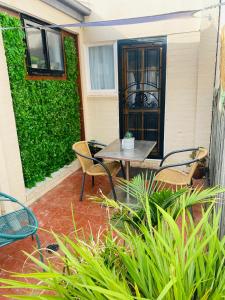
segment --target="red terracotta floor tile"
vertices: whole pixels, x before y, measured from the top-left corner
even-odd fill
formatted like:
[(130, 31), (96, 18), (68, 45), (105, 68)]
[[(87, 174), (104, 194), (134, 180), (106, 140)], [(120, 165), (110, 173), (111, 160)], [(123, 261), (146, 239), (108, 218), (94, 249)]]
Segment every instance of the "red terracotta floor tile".
[[(81, 170), (78, 170), (49, 192), (42, 197), (31, 206), (39, 222), (39, 228), (38, 232), (42, 247), (45, 247), (55, 241), (51, 233), (51, 230), (57, 233), (73, 236), (74, 228), (72, 217), (72, 209), (73, 211), (77, 228), (84, 232), (87, 239), (91, 234), (97, 235), (99, 230), (104, 230), (107, 226), (108, 214), (107, 209), (89, 199), (90, 195), (95, 195), (100, 193), (100, 188), (103, 193), (107, 194), (110, 190), (107, 178), (103, 177), (99, 177), (95, 179), (95, 186), (92, 190), (91, 182), (91, 178), (87, 178), (84, 195), (82, 203), (79, 200), (82, 176)], [(25, 263), (26, 257), (23, 252), (32, 253), (36, 248), (36, 241), (28, 238), (1, 248), (0, 263), (0, 277), (7, 278), (10, 276), (10, 272), (29, 272), (33, 270), (33, 265), (28, 259)], [(12, 291), (8, 290), (0, 290), (0, 300), (5, 298), (1, 296), (8, 293), (12, 295)], [(38, 253), (34, 255), (38, 257)]]

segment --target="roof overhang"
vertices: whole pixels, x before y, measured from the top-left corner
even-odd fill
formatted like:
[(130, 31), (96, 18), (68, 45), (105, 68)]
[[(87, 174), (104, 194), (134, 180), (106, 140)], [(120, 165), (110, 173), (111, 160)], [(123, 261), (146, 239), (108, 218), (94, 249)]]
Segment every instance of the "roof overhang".
[(91, 9), (90, 9), (79, 2), (75, 0), (40, 0), (43, 2), (68, 15), (74, 18), (80, 22), (84, 21), (84, 17), (87, 16), (89, 16), (91, 13)]

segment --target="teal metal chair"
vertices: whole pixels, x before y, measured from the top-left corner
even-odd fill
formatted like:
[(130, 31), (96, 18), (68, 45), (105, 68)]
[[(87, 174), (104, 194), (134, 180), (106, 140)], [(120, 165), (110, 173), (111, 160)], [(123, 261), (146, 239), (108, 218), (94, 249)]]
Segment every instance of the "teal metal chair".
[(33, 240), (34, 235), (36, 239), (41, 261), (43, 262), (43, 254), (42, 256), (40, 241), (37, 232), (38, 226), (38, 222), (35, 216), (31, 210), (14, 198), (4, 193), (0, 193), (0, 205), (3, 201), (15, 203), (13, 204), (18, 207), (15, 211), (0, 215), (0, 247), (10, 244), (16, 241), (24, 239), (31, 236)]

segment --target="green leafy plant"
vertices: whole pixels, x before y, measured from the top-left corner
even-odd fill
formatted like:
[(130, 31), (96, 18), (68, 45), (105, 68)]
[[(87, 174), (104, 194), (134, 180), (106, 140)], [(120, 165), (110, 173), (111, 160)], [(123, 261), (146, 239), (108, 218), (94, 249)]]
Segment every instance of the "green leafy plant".
[(139, 225), (143, 222), (147, 222), (146, 205), (148, 206), (151, 212), (151, 222), (153, 226), (157, 225), (159, 220), (158, 207), (160, 207), (171, 215), (175, 219), (178, 217), (182, 209), (190, 208), (196, 204), (210, 202), (219, 192), (223, 192), (224, 190), (217, 187), (209, 188), (199, 191), (196, 187), (196, 189), (181, 188), (176, 190), (165, 188), (165, 185), (154, 180), (154, 172), (148, 172), (145, 174), (141, 174), (136, 176), (130, 181), (122, 179), (118, 180), (117, 185), (118, 187), (131, 197), (131, 199), (135, 199), (135, 204), (131, 204), (127, 205), (108, 198), (106, 196), (98, 198), (94, 197), (98, 202), (102, 202), (107, 206), (114, 208), (111, 218), (117, 227), (123, 228), (127, 222), (136, 230), (139, 230)]
[(3, 31), (3, 38), (7, 62), (17, 130), (24, 177), (26, 187), (31, 187), (65, 165), (70, 163), (75, 158), (71, 146), (74, 142), (80, 140), (80, 127), (79, 98), (78, 87), (76, 83), (78, 74), (77, 50), (75, 46), (75, 40), (71, 37), (65, 37), (64, 44), (67, 80), (26, 80), (26, 74), (24, 33), (21, 27), (21, 22), (18, 18), (2, 13), (0, 15), (0, 24), (4, 27), (18, 27), (18, 29)]
[(128, 131), (127, 131), (124, 136), (124, 138), (129, 138), (127, 139), (132, 138), (133, 138), (133, 136), (132, 132)]
[[(66, 236), (59, 236), (54, 234), (56, 241), (59, 245), (61, 254), (55, 252), (56, 256), (64, 266), (64, 272), (48, 261), (44, 264), (32, 256), (28, 255), (38, 267), (43, 268), (45, 272), (38, 271), (27, 274), (13, 274), (18, 279), (0, 279), (2, 284), (1, 289), (8, 288), (15, 288), (18, 293), (19, 288), (28, 289), (29, 295), (9, 295), (8, 298), (19, 299), (77, 299), (81, 300), (106, 299), (114, 300), (157, 299), (173, 300), (188, 299), (192, 300), (199, 299), (223, 299), (225, 295), (225, 237), (220, 241), (218, 235), (220, 215), (215, 212), (212, 216), (212, 206), (204, 213), (199, 223), (195, 225), (191, 216), (183, 208), (181, 212), (182, 220), (180, 228), (168, 212), (157, 206), (159, 218), (157, 227), (153, 226), (151, 220), (151, 211), (146, 199), (145, 214), (148, 222), (138, 223), (140, 234), (136, 234), (127, 222), (125, 231), (118, 230), (112, 226), (106, 237), (88, 242), (80, 239), (75, 235), (75, 242)], [(206, 193), (206, 199), (212, 195)], [(29, 282), (24, 282), (24, 277)]]

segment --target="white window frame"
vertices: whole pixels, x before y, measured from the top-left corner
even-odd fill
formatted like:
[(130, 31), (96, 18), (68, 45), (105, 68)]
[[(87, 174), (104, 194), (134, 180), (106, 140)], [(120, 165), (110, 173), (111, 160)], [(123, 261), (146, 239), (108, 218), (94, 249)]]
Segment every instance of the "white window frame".
[[(101, 42), (103, 43), (99, 43), (87, 44), (85, 46), (85, 52), (86, 68), (87, 90), (87, 95), (90, 96), (118, 96), (118, 67), (117, 48), (117, 42)], [(89, 48), (92, 47), (105, 46), (109, 46), (107, 45), (112, 45), (113, 47), (114, 68), (114, 78), (115, 88), (113, 89), (105, 89), (95, 90), (91, 88), (91, 78), (89, 60)]]

